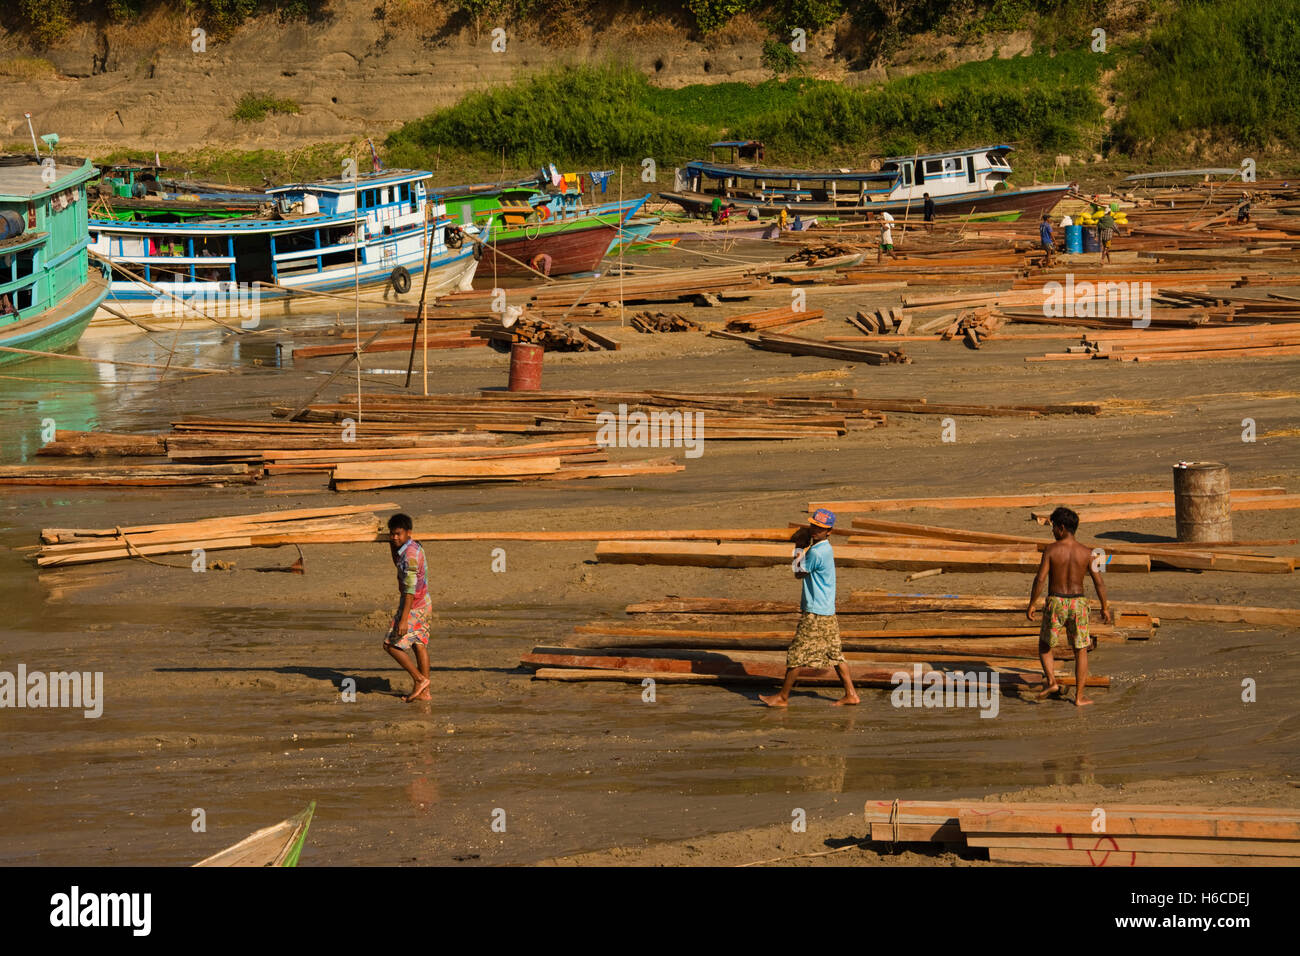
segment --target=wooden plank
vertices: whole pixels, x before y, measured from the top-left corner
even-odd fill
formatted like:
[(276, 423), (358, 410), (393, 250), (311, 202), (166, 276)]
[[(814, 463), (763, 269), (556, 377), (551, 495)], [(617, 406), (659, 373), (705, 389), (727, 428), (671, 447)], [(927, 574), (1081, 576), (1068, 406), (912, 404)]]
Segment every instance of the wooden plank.
[(1094, 811), (1064, 808), (1030, 809), (1008, 805), (963, 809), (957, 815), (964, 833), (1054, 833), (1087, 834), (1111, 836), (1226, 838), (1264, 840), (1300, 840), (1300, 812), (1277, 810), (1270, 814), (1237, 815), (1225, 811), (1185, 812), (1173, 815), (1158, 807), (1128, 810), (1103, 805), (1105, 824), (1102, 834), (1093, 834)]
[(883, 843), (919, 843), (923, 842), (952, 843), (965, 842), (959, 827), (954, 823), (900, 823), (896, 828), (887, 823), (871, 823), (870, 828), (870, 838), (872, 842)]
[[(838, 512), (866, 512), (904, 510), (919, 508), (938, 510), (958, 510), (992, 508), (1011, 508), (1064, 505), (1105, 504), (1109, 505), (1166, 503), (1172, 505), (1174, 500), (1172, 490), (1153, 489), (1144, 491), (1110, 492), (1062, 492), (1013, 495), (888, 498), (817, 502), (810, 502), (807, 509), (809, 514), (820, 508), (826, 508)], [(1233, 489), (1233, 494), (1252, 497), (1287, 496), (1286, 489), (1279, 487)]]
[[(598, 562), (633, 564), (649, 564), (732, 568), (780, 566), (791, 561), (791, 548), (786, 545), (704, 542), (617, 541), (602, 540), (595, 547)], [(1041, 559), (1036, 551), (923, 549), (839, 546), (835, 551), (836, 566), (915, 571), (938, 566), (951, 570), (1035, 572)], [(1150, 559), (1143, 555), (1111, 555), (1106, 568), (1111, 572), (1145, 572), (1150, 570)]]
[(990, 861), (1014, 863), (1036, 863), (1046, 865), (1149, 867), (1206, 867), (1295, 866), (1295, 861), (1291, 858), (1247, 855), (1156, 853), (1140, 852), (1107, 854), (1103, 851), (990, 848)]
[(973, 847), (987, 847), (1082, 851), (1097, 854), (1112, 852), (1129, 852), (1199, 853), (1300, 858), (1300, 841), (1268, 840), (1252, 840), (1223, 838), (1106, 836), (1090, 832), (1079, 834), (1054, 833), (1038, 834), (981, 832), (964, 834), (965, 843)]

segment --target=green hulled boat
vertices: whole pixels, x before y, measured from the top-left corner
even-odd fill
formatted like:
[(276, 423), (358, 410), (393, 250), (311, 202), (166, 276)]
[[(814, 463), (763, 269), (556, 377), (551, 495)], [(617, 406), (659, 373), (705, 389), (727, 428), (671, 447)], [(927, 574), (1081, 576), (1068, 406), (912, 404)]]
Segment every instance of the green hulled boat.
[(74, 346), (109, 290), (107, 280), (100, 266), (90, 267), (87, 250), (89, 242), (86, 182), (95, 175), (96, 169), (88, 160), (34, 156), (0, 156), (0, 364), (25, 360), (31, 351), (57, 352)]

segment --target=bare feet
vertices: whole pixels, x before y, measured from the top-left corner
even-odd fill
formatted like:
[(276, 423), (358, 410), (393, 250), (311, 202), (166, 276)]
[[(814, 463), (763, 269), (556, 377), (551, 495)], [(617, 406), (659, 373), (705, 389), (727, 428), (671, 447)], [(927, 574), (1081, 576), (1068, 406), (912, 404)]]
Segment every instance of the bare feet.
[(1062, 690), (1061, 686), (1057, 683), (1053, 683), (1035, 695), (1035, 699), (1040, 700), (1044, 700), (1050, 697), (1059, 695)]
[(788, 706), (788, 700), (778, 693), (773, 695), (759, 695), (759, 700), (768, 707), (775, 707), (780, 708)]
[(856, 705), (860, 703), (860, 697), (855, 694), (851, 696), (846, 695), (839, 699), (831, 702), (832, 706)]
[(401, 698), (404, 702), (410, 702), (416, 700), (430, 700), (431, 696), (429, 694), (430, 680), (426, 678), (421, 678), (415, 685), (411, 693)]
[(1079, 707), (1091, 705), (1095, 702), (1091, 698), (1087, 698), (1077, 691), (1076, 692), (1075, 706)]

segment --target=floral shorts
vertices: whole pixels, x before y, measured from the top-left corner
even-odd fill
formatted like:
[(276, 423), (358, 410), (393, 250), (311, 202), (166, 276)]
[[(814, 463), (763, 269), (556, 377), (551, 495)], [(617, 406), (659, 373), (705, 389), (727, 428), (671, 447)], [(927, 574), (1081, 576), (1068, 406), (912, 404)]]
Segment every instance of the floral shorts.
[(1055, 648), (1069, 634), (1071, 647), (1078, 649), (1089, 647), (1090, 640), (1088, 602), (1086, 596), (1065, 597), (1049, 595), (1045, 605), (1040, 633), (1040, 647)]
[(801, 614), (794, 639), (787, 651), (787, 668), (829, 668), (844, 663), (837, 617), (833, 615), (820, 615), (806, 612)]
[(427, 647), (429, 639), (431, 620), (431, 607), (415, 607), (410, 610), (408, 618), (408, 632), (395, 640), (394, 632), (399, 618), (397, 613), (392, 619), (388, 636), (386, 643), (401, 650), (410, 650), (415, 642)]

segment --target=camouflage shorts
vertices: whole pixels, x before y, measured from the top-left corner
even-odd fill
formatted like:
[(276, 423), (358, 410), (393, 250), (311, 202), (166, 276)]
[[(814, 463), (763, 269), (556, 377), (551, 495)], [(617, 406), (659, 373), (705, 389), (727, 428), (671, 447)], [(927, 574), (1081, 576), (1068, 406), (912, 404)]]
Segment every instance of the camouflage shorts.
[(833, 615), (820, 615), (806, 612), (801, 614), (794, 639), (787, 651), (787, 668), (829, 668), (844, 663), (837, 617)]

